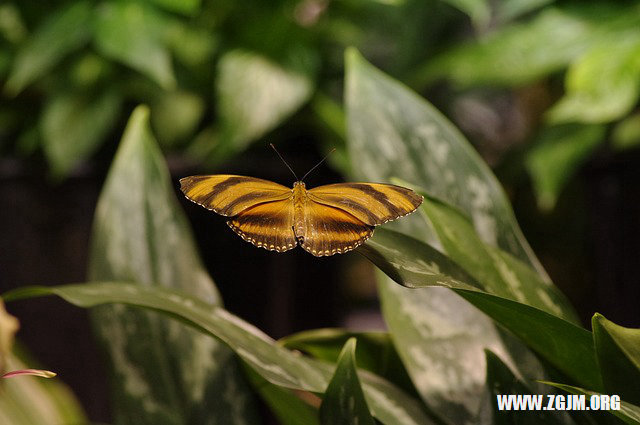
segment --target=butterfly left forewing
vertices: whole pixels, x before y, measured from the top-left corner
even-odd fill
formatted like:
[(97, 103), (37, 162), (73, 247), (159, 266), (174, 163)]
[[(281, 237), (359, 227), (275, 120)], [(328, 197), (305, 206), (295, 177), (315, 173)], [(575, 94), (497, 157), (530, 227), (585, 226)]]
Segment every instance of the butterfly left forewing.
[(409, 189), (396, 185), (373, 183), (340, 183), (316, 187), (308, 191), (308, 197), (315, 202), (343, 210), (367, 224), (373, 226), (379, 225), (406, 215), (416, 210), (423, 200), (422, 196)]
[(234, 216), (246, 209), (261, 203), (283, 200), (292, 196), (291, 189), (279, 184), (266, 180), (251, 177), (220, 174), (222, 175), (211, 175), (191, 176), (180, 179), (181, 189), (188, 199), (204, 207), (224, 216)]
[(293, 207), (292, 200), (287, 199), (285, 200), (277, 201), (259, 204), (243, 211), (227, 221), (228, 226), (246, 241), (251, 243), (256, 246), (273, 251), (282, 252), (289, 250), (295, 247), (298, 244), (293, 231)]
[(373, 234), (373, 227), (364, 223), (357, 218), (343, 210), (309, 200), (304, 206), (304, 224), (303, 233), (298, 236), (301, 247), (315, 256), (326, 256), (338, 253), (344, 253), (354, 249), (366, 241)]

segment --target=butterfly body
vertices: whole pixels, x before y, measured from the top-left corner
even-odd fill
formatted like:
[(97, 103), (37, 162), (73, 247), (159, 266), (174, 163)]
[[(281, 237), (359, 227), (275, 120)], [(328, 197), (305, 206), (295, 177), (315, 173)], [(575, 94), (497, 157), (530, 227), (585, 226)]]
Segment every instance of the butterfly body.
[(229, 218), (227, 222), (230, 228), (246, 241), (265, 249), (282, 252), (292, 249), (298, 245), (315, 256), (326, 256), (350, 251), (362, 244), (372, 235), (375, 226), (411, 213), (421, 204), (423, 198), (409, 189), (393, 185), (370, 183), (343, 183), (322, 186), (308, 190), (303, 182), (295, 182), (292, 189), (270, 181), (243, 176), (227, 175), (211, 175), (207, 176), (192, 176), (181, 179), (181, 188), (187, 198), (204, 207)]

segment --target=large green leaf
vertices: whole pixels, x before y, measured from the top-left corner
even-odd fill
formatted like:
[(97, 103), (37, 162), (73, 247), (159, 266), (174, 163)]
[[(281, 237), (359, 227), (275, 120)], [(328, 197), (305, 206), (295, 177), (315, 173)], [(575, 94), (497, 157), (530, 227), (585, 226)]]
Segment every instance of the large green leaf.
[[(626, 423), (632, 425), (636, 425), (640, 424), (640, 407), (627, 402), (623, 400), (620, 404), (619, 410), (607, 410), (607, 412), (612, 414), (623, 420)], [(597, 396), (601, 396), (601, 393), (582, 388), (559, 383), (549, 382), (543, 382), (544, 383), (563, 390), (571, 394), (584, 395), (588, 397)], [(585, 405), (589, 407), (589, 399), (587, 399)]]
[[(3, 295), (5, 301), (54, 294), (73, 304), (83, 307), (92, 307), (107, 303), (122, 303), (165, 312), (223, 341), (250, 366), (264, 378), (273, 384), (289, 388), (321, 393), (325, 391), (334, 369), (332, 365), (304, 357), (282, 347), (258, 329), (222, 308), (212, 306), (201, 299), (160, 287), (149, 287), (119, 282), (99, 282), (55, 287), (24, 287)], [(420, 403), (387, 381), (369, 372), (359, 370), (359, 375), (368, 404), (375, 417), (383, 423), (393, 425), (428, 425), (433, 423), (425, 414)]]
[(46, 18), (45, 22), (41, 24), (28, 39), (26, 43), (19, 51), (8, 79), (5, 86), (5, 91), (12, 95), (16, 95), (32, 82), (50, 72), (52, 68), (71, 52), (81, 47), (88, 42), (91, 36), (91, 26), (93, 7), (92, 2), (86, 1), (70, 2), (68, 7), (63, 8), (58, 12)]
[[(171, 320), (143, 311), (119, 306), (100, 307), (91, 313), (112, 362), (116, 419), (118, 423), (165, 424), (200, 423), (215, 419), (217, 423), (241, 424), (255, 420), (251, 399), (241, 379), (231, 352), (217, 341)], [(198, 297), (210, 308), (220, 304), (218, 292), (200, 260), (187, 221), (178, 204), (164, 159), (149, 129), (149, 110), (140, 106), (134, 111), (117, 152), (97, 205), (90, 256), (89, 277), (94, 280), (128, 280), (146, 286), (160, 286), (177, 289)]]
[[(543, 394), (544, 392), (539, 389), (533, 389), (528, 383), (523, 381), (518, 377), (514, 373), (495, 353), (487, 350), (486, 354), (487, 366), (487, 385), (491, 393), (493, 401), (500, 396), (517, 395)], [(562, 416), (562, 412), (547, 412), (543, 410), (534, 410), (530, 411), (512, 410), (508, 411), (499, 409), (498, 402), (492, 402), (493, 414), (493, 425), (512, 425), (542, 424), (540, 423), (557, 425), (570, 423), (567, 418)]]
[(77, 93), (67, 93), (52, 97), (43, 110), (40, 125), (43, 141), (43, 148), (49, 162), (52, 173), (56, 178), (65, 177), (76, 165), (94, 152), (114, 125), (119, 115), (121, 100), (120, 95), (111, 89), (95, 96)]
[(433, 225), (445, 250), (450, 258), (462, 267), (479, 282), (485, 291), (496, 295), (530, 305), (574, 323), (579, 323), (577, 316), (563, 294), (558, 291), (556, 287), (542, 280), (538, 274), (530, 267), (508, 253), (484, 243), (475, 232), (471, 223), (460, 211), (435, 199), (427, 199), (421, 207), (426, 213)]
[(278, 63), (258, 53), (245, 50), (233, 50), (226, 53), (219, 59), (216, 86), (217, 102), (221, 123), (220, 145), (215, 146), (212, 154), (217, 160), (243, 149), (252, 141), (258, 138), (278, 125), (309, 99), (313, 89), (312, 75), (314, 66), (313, 56), (306, 49), (300, 48), (291, 52), (292, 57), (288, 60), (289, 64)]
[(630, 329), (615, 324), (599, 314), (595, 314), (592, 319), (592, 324), (595, 346), (605, 391), (610, 394), (618, 394), (625, 401), (640, 406), (640, 329)]
[(176, 83), (170, 56), (168, 49), (165, 45), (163, 30), (168, 19), (153, 7), (142, 2), (104, 2), (97, 8), (96, 15), (95, 44), (99, 51), (106, 56), (123, 63), (140, 72), (158, 84), (164, 89), (172, 89)]
[(539, 207), (543, 210), (549, 210), (553, 208), (562, 190), (571, 177), (597, 147), (605, 141), (605, 127), (601, 125), (568, 124), (544, 128), (538, 136), (535, 145), (528, 154), (526, 160), (527, 169), (531, 175)]
[[(399, 177), (456, 206), (470, 215), (483, 242), (499, 247), (525, 262), (537, 267), (538, 263), (521, 235), (508, 202), (496, 178), (456, 128), (432, 106), (401, 84), (388, 77), (370, 65), (353, 49), (347, 53), (346, 99), (349, 149), (354, 173), (358, 179), (373, 181), (388, 181), (393, 177)], [(446, 291), (407, 291), (386, 278), (379, 283), (383, 312), (398, 351), (416, 387), (427, 405), (442, 418), (450, 418), (451, 422), (488, 423), (479, 416), (488, 400), (484, 383), (484, 349), (488, 348), (509, 357), (498, 333), (488, 318), (454, 294)], [(406, 233), (434, 244), (439, 244), (437, 233), (417, 213), (392, 224)], [(469, 287), (477, 283), (457, 266), (454, 276)], [(395, 267), (378, 264), (393, 277)], [(419, 266), (429, 267), (421, 259), (417, 259)], [(421, 275), (429, 280), (430, 271)], [(407, 259), (395, 257), (402, 263)]]
[[(636, 105), (640, 94), (640, 18), (636, 18), (635, 26), (632, 30), (616, 32), (613, 36), (603, 37), (599, 44), (593, 47), (575, 63), (570, 66), (566, 78), (566, 95), (548, 111), (548, 118), (555, 123), (573, 122), (596, 123), (605, 123), (623, 117)], [(635, 16), (639, 14), (640, 10), (636, 9)]]
[(366, 180), (387, 181), (394, 176), (425, 189), (427, 193), (444, 200), (470, 215), (476, 230), (484, 242), (497, 246), (528, 263), (538, 267), (538, 263), (520, 232), (508, 200), (495, 176), (458, 130), (435, 108), (403, 85), (387, 76), (369, 64), (354, 50), (349, 50), (346, 55), (347, 69), (345, 96), (346, 98), (350, 157), (357, 159), (354, 164), (355, 177)]
[(339, 356), (335, 372), (325, 392), (319, 413), (322, 425), (348, 425), (352, 424), (375, 425), (374, 420), (370, 413), (359, 381), (355, 361), (356, 339), (351, 337), (345, 345)]
[[(398, 351), (417, 390), (427, 405), (444, 423), (451, 424), (469, 423), (484, 424), (491, 423), (481, 413), (489, 409), (485, 385), (484, 348), (498, 352), (506, 359), (510, 358), (495, 327), (490, 320), (462, 299), (443, 288), (432, 288), (428, 290), (408, 289), (383, 276), (378, 276), (378, 288), (381, 300), (383, 314)], [(453, 278), (449, 276), (444, 278), (425, 270), (424, 276), (432, 276), (437, 279)]]
[[(462, 270), (452, 273), (458, 266), (433, 248), (422, 242), (400, 233), (382, 229), (378, 229), (372, 239), (363, 247), (358, 249), (396, 282), (409, 288), (421, 288), (435, 286), (450, 288), (523, 341), (541, 357), (583, 386), (596, 389), (602, 388), (590, 332), (567, 321), (531, 306), (488, 293), (471, 285), (460, 278), (466, 273)], [(416, 316), (419, 321), (425, 314), (420, 304), (415, 303), (414, 312), (407, 306), (398, 309), (408, 315)], [(402, 302), (411, 303), (408, 295)], [(384, 315), (388, 319), (394, 316)]]

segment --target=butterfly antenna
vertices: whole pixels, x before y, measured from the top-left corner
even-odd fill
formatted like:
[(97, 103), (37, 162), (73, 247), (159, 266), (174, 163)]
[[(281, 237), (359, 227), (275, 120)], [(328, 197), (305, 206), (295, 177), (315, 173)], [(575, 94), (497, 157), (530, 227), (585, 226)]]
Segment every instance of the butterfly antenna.
[(280, 154), (272, 143), (269, 144), (284, 163), (287, 167), (292, 173), (298, 182), (299, 181), (300, 181), (296, 174), (286, 161), (284, 159), (281, 154)]
[(305, 174), (301, 180), (302, 181), (315, 169), (320, 165), (326, 160), (328, 156), (336, 150), (334, 147), (327, 155), (313, 167)]

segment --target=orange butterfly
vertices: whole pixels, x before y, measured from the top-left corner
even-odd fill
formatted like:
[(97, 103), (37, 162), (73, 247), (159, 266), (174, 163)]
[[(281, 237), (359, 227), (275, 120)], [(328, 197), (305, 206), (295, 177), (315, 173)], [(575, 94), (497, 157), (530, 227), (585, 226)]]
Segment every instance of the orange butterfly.
[(245, 240), (259, 247), (282, 253), (299, 245), (314, 256), (328, 256), (353, 250), (371, 237), (376, 226), (409, 214), (417, 209), (423, 200), (422, 196), (409, 189), (395, 185), (370, 183), (343, 183), (326, 185), (307, 190), (303, 181), (295, 181), (293, 189), (264, 179), (233, 175), (186, 176), (180, 180), (182, 191), (189, 200), (230, 219), (226, 222), (232, 230)]

